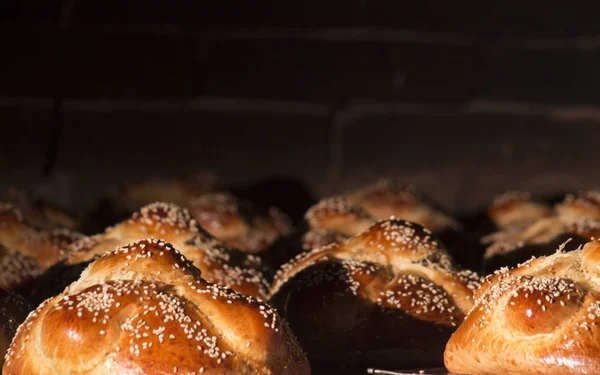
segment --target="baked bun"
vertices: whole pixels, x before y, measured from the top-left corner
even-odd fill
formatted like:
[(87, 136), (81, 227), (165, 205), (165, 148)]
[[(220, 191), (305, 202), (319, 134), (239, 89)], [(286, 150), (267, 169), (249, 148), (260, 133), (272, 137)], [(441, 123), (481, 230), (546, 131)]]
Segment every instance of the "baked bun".
[(301, 247), (305, 250), (309, 250), (332, 243), (337, 243), (352, 236), (357, 235), (379, 220), (387, 219), (391, 216), (419, 224), (429, 229), (443, 242), (459, 264), (471, 269), (479, 269), (481, 256), (473, 253), (471, 245), (466, 243), (466, 239), (459, 223), (444, 213), (432, 203), (415, 192), (413, 187), (395, 182), (391, 180), (382, 180), (372, 185), (337, 196), (324, 199), (309, 209), (304, 216), (309, 228), (303, 238)]
[(190, 213), (207, 232), (236, 248), (249, 253), (264, 253), (268, 248), (278, 237), (289, 234), (292, 229), (290, 219), (275, 207), (269, 208), (267, 212), (263, 213), (256, 207), (249, 202), (241, 200), (228, 193), (215, 193), (201, 196), (189, 202)]
[(435, 233), (442, 233), (459, 229), (460, 224), (445, 214), (432, 203), (418, 194), (412, 186), (403, 184), (391, 180), (385, 179), (368, 186), (333, 197), (323, 199), (307, 211), (305, 218), (310, 228), (303, 246), (306, 249), (314, 249), (310, 246), (332, 243), (332, 239), (344, 237), (348, 238), (360, 233), (379, 220), (387, 219), (392, 216), (422, 225)]
[(553, 215), (553, 210), (551, 206), (544, 203), (532, 200), (531, 193), (525, 192), (509, 191), (496, 197), (488, 209), (488, 214), (497, 229), (503, 230), (512, 227), (521, 227), (543, 218), (548, 217)]
[(425, 197), (417, 193), (413, 186), (399, 183), (389, 179), (383, 179), (373, 184), (346, 194), (344, 196), (349, 203), (362, 208), (370, 215), (377, 220), (381, 220), (386, 219), (392, 216), (422, 225), (435, 233), (443, 232), (447, 230), (460, 228), (460, 224), (449, 216), (442, 212), (435, 204)]
[(563, 201), (556, 205), (556, 211), (560, 216), (573, 219), (584, 218), (600, 219), (600, 191), (587, 191), (577, 194), (568, 194)]
[(0, 369), (4, 361), (4, 357), (18, 326), (26, 319), (27, 315), (31, 310), (26, 300), (17, 294), (8, 290), (0, 289)]
[(574, 246), (581, 245), (595, 238), (600, 238), (600, 220), (581, 218), (568, 218), (560, 216), (553, 216), (540, 219), (524, 226), (516, 226), (488, 236), (482, 240), (489, 244), (484, 255), (484, 273), (490, 273), (503, 267), (512, 267), (529, 259), (533, 256), (543, 256), (552, 254), (559, 245), (570, 238)]
[(39, 231), (29, 224), (20, 210), (10, 203), (0, 202), (0, 289), (16, 289), (23, 288), (27, 285), (37, 276), (61, 259), (69, 250), (71, 244), (83, 237), (81, 234), (64, 229), (59, 229)]
[(80, 227), (80, 219), (75, 215), (59, 207), (39, 198), (35, 198), (29, 194), (14, 188), (10, 188), (0, 193), (0, 198), (3, 202), (11, 204), (20, 211), (30, 225), (39, 230), (63, 229), (78, 230)]
[(470, 271), (459, 272), (453, 265), (445, 248), (430, 232), (417, 224), (399, 220), (389, 219), (375, 224), (362, 233), (340, 244), (334, 244), (302, 254), (282, 267), (275, 279), (271, 293), (271, 302), (290, 324), (313, 364), (357, 366), (432, 366), (441, 364), (443, 351), (446, 341), (471, 307), (473, 290), (478, 286), (479, 277)]
[(448, 342), (445, 352), (445, 364), (451, 372), (479, 375), (490, 374), (562, 375), (577, 374), (600, 374), (600, 272), (600, 242), (589, 242), (580, 250), (565, 252), (561, 250), (550, 256), (533, 259), (511, 270), (504, 269), (488, 277), (476, 294), (475, 305), (463, 323)]
[(104, 374), (310, 374), (309, 363), (286, 324), (271, 307), (251, 297), (245, 296), (202, 279), (200, 270), (169, 244), (159, 240), (147, 239), (126, 246), (105, 255), (95, 261), (84, 271), (79, 280), (71, 285), (60, 295), (45, 302), (20, 326), (7, 354), (3, 370), (4, 375)]
[(191, 175), (170, 180), (153, 180), (127, 186), (120, 191), (114, 199), (114, 203), (116, 211), (123, 214), (129, 215), (137, 211), (144, 206), (157, 202), (169, 202), (184, 207), (193, 199), (197, 196), (215, 191), (217, 184), (217, 178), (213, 173), (206, 171), (201, 171)]
[(90, 262), (115, 248), (149, 237), (159, 238), (174, 245), (202, 271), (204, 278), (212, 282), (227, 286), (241, 293), (261, 298), (267, 298), (268, 284), (262, 273), (260, 259), (232, 248), (215, 239), (200, 228), (187, 210), (173, 204), (155, 203), (144, 207), (127, 220), (107, 229), (104, 233), (83, 238), (71, 246), (71, 251), (62, 262), (43, 276), (49, 288), (35, 297), (38, 302), (56, 294), (78, 278), (80, 273)]
[(377, 221), (363, 209), (360, 206), (352, 205), (343, 197), (331, 197), (323, 199), (315, 205), (310, 208), (305, 215), (305, 219), (308, 224), (310, 229), (306, 234), (303, 243), (303, 249), (309, 250), (328, 245), (332, 243), (339, 243), (353, 236), (362, 233)]

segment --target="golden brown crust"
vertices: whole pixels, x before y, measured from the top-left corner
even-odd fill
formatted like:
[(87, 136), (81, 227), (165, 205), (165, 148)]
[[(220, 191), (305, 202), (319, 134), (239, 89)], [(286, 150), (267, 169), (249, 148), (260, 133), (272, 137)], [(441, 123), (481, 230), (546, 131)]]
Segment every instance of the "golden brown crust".
[(142, 207), (155, 202), (168, 202), (189, 209), (193, 217), (199, 222), (200, 226), (217, 238), (240, 250), (251, 253), (263, 253), (278, 238), (283, 235), (289, 234), (292, 228), (290, 219), (276, 207), (270, 207), (266, 213), (262, 213), (249, 202), (240, 200), (231, 194), (227, 193), (217, 193), (216, 177), (210, 172), (200, 172), (195, 175), (171, 181), (154, 181), (130, 186), (121, 191), (115, 199), (116, 211), (120, 213), (131, 213), (138, 210)]
[(4, 202), (0, 202), (0, 242), (6, 247), (10, 249), (20, 248), (27, 240), (35, 235), (36, 230), (27, 224), (21, 211), (11, 203)]
[(324, 198), (315, 205), (310, 208), (305, 215), (305, 219), (312, 229), (336, 233), (349, 237), (353, 236), (366, 230), (375, 223), (375, 219), (360, 207), (349, 204), (347, 200), (341, 197)]
[(411, 186), (400, 184), (390, 180), (382, 180), (372, 185), (334, 197), (325, 198), (309, 209), (305, 215), (305, 219), (310, 228), (304, 237), (302, 247), (308, 250), (331, 243), (338, 243), (343, 240), (361, 233), (379, 220), (383, 220), (392, 217), (417, 223), (435, 232), (443, 232), (459, 228), (458, 223), (423, 200), (414, 190)]
[(225, 193), (215, 193), (201, 196), (188, 203), (192, 215), (205, 230), (217, 238), (243, 251), (251, 253), (262, 253), (266, 251), (269, 245), (281, 236), (291, 233), (291, 222), (287, 216), (274, 207), (270, 208), (266, 214), (259, 214), (256, 209), (249, 202), (241, 201), (232, 195)]
[(561, 216), (574, 219), (585, 218), (600, 219), (600, 191), (585, 191), (578, 194), (568, 194), (560, 204), (556, 205), (556, 212)]
[(259, 259), (251, 255), (242, 253), (224, 244), (202, 230), (187, 210), (173, 204), (161, 203), (155, 203), (144, 207), (139, 211), (133, 214), (131, 218), (107, 229), (104, 233), (82, 239), (72, 246), (72, 251), (65, 259), (65, 264), (70, 265), (90, 261), (117, 247), (124, 246), (129, 243), (149, 237), (156, 237), (173, 244), (177, 248), (202, 271), (204, 276), (207, 280), (227, 286), (242, 293), (262, 298), (266, 297), (268, 284), (261, 271), (261, 263)]
[(594, 238), (600, 238), (600, 220), (581, 218), (570, 218), (558, 216), (554, 216), (541, 219), (523, 226), (515, 227), (492, 235), (484, 238), (484, 242), (489, 242), (490, 244), (483, 257), (488, 258), (516, 251), (524, 247), (534, 245), (542, 245), (552, 243), (553, 240), (562, 236), (577, 236), (590, 240)]
[(360, 206), (376, 220), (382, 220), (394, 216), (400, 219), (416, 223), (421, 225), (434, 232), (440, 232), (448, 230), (460, 228), (460, 224), (436, 208), (417, 193), (414, 187), (391, 180), (387, 179), (383, 179), (373, 184), (346, 194), (344, 196), (350, 204)]
[(514, 266), (528, 259), (532, 256), (543, 256), (552, 254), (557, 245), (570, 238), (577, 244), (582, 244), (590, 240), (600, 237), (600, 192), (589, 191), (574, 195), (568, 195), (561, 203), (556, 205), (554, 211), (548, 212), (549, 207), (530, 201), (529, 195), (522, 193), (509, 193), (497, 199), (490, 210), (490, 216), (496, 213), (496, 222), (505, 224), (501, 231), (483, 237), (482, 243), (487, 246), (484, 255), (484, 268), (486, 272), (492, 272), (497, 269), (506, 266)]
[(18, 326), (25, 320), (30, 309), (26, 301), (20, 296), (8, 290), (0, 289), (0, 369), (4, 362), (4, 357), (12, 339), (16, 332)]
[(310, 374), (309, 364), (286, 324), (271, 307), (251, 297), (247, 297), (202, 279), (199, 271), (181, 254), (170, 245), (160, 240), (149, 239), (134, 243), (105, 255), (91, 264), (78, 281), (67, 288), (64, 293), (47, 301), (28, 317), (25, 323), (20, 326), (6, 357), (3, 373), (8, 375), (72, 373), (101, 374), (139, 374), (162, 373), (185, 374), (199, 373), (240, 374)]
[(36, 199), (22, 191), (13, 188), (0, 192), (1, 200), (11, 204), (20, 211), (29, 224), (39, 230), (47, 230), (63, 228), (73, 230), (77, 230), (80, 225), (80, 220), (73, 214), (48, 202), (41, 199)]
[(60, 260), (68, 251), (70, 245), (82, 237), (81, 234), (65, 229), (58, 229), (43, 231), (36, 230), (26, 221), (21, 211), (12, 204), (3, 202), (0, 207), (0, 288), (18, 288), (31, 281), (45, 270)]
[(0, 243), (0, 289), (13, 289), (21, 287), (27, 284), (42, 273), (43, 270), (39, 263), (32, 258), (20, 252), (16, 252), (10, 251), (2, 245)]
[(600, 300), (598, 270), (600, 255), (600, 242), (589, 242), (583, 249), (567, 252), (559, 251), (551, 256), (533, 259), (511, 270), (504, 269), (488, 277), (477, 292), (474, 306), (463, 323), (448, 342), (445, 353), (445, 364), (451, 372), (474, 374), (578, 374), (600, 374), (600, 335), (598, 327), (600, 320)]
[[(340, 244), (334, 244), (302, 254), (283, 266), (275, 278), (271, 292), (271, 300), (289, 322), (313, 360), (326, 363), (365, 364), (376, 353), (381, 355), (380, 361), (396, 364), (430, 364), (440, 363), (445, 340), (471, 307), (473, 291), (478, 285), (479, 277), (470, 272), (459, 272), (453, 265), (444, 247), (430, 232), (419, 225), (399, 220), (391, 219), (376, 223), (363, 233)], [(428, 332), (431, 346), (423, 340), (422, 332)], [(412, 350), (425, 350), (429, 353), (414, 354)], [(405, 347), (409, 341), (414, 345), (412, 349)], [(405, 357), (409, 352), (420, 357)]]
[(498, 229), (506, 229), (513, 226), (519, 226), (527, 224), (552, 215), (554, 213), (551, 206), (531, 200), (531, 194), (526, 192), (509, 191), (496, 197), (488, 209), (488, 214), (491, 219)]

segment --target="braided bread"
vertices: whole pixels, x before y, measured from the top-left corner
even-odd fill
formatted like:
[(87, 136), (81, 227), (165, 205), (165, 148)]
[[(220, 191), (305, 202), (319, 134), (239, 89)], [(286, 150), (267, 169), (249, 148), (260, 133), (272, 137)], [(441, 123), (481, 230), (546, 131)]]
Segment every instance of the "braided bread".
[(532, 200), (530, 193), (525, 192), (509, 191), (496, 197), (488, 209), (488, 215), (498, 229), (506, 229), (512, 227), (521, 227), (535, 221), (552, 215), (553, 211), (551, 207), (543, 203)]
[(3, 370), (4, 375), (47, 374), (157, 374), (310, 374), (310, 369), (306, 358), (286, 324), (270, 306), (202, 279), (201, 272), (169, 244), (159, 240), (147, 239), (125, 246), (103, 256), (94, 262), (84, 271), (79, 280), (68, 287), (62, 294), (47, 301), (34, 311), (20, 327), (9, 348)]
[(414, 187), (406, 184), (402, 184), (392, 180), (387, 179), (383, 179), (373, 184), (357, 190), (348, 193), (344, 195), (347, 200), (350, 204), (362, 207), (367, 213), (377, 220), (387, 219), (388, 217), (393, 216), (412, 222), (419, 224), (434, 232), (442, 232), (449, 229), (456, 229), (460, 227), (460, 224), (438, 209), (435, 204), (417, 193)]
[(374, 224), (376, 220), (360, 207), (349, 204), (347, 200), (342, 197), (332, 197), (323, 199), (315, 205), (310, 208), (305, 215), (305, 219), (311, 229), (304, 237), (303, 242), (303, 249), (309, 250), (328, 245), (332, 243), (338, 243), (344, 240), (362, 232)]
[(192, 215), (204, 229), (217, 238), (243, 251), (251, 253), (264, 253), (272, 242), (281, 236), (291, 233), (291, 224), (289, 218), (275, 207), (271, 207), (266, 214), (262, 214), (249, 202), (240, 200), (230, 194), (222, 193), (202, 195), (189, 203), (189, 208)]
[(501, 231), (483, 237), (482, 243), (488, 245), (484, 255), (484, 271), (488, 273), (503, 267), (516, 265), (527, 260), (532, 256), (542, 256), (552, 254), (558, 245), (571, 238), (574, 245), (581, 245), (594, 238), (600, 238), (600, 215), (595, 215), (596, 209), (600, 214), (600, 200), (596, 201), (597, 196), (592, 192), (588, 192), (578, 195), (569, 195), (560, 203), (556, 205), (554, 211), (547, 212), (548, 207), (525, 201), (526, 197), (512, 195), (495, 204), (496, 210), (490, 212), (496, 212), (498, 220), (511, 225), (505, 225)]
[(68, 251), (71, 244), (83, 237), (81, 234), (64, 229), (59, 229), (39, 231), (34, 228), (26, 221), (22, 212), (12, 204), (0, 202), (0, 289), (23, 287), (44, 271), (59, 261)]
[(217, 238), (242, 251), (253, 253), (263, 253), (271, 243), (280, 236), (290, 232), (291, 226), (289, 218), (273, 206), (265, 214), (259, 213), (257, 207), (228, 193), (215, 193), (217, 187), (215, 174), (207, 172), (200, 172), (186, 178), (180, 178), (173, 181), (157, 181), (128, 186), (119, 193), (115, 200), (116, 211), (121, 213), (125, 212), (132, 213), (144, 206), (156, 202), (169, 202), (189, 209), (192, 215), (204, 229)]
[(71, 246), (71, 253), (45, 277), (53, 281), (46, 283), (53, 287), (36, 299), (40, 301), (60, 291), (55, 288), (64, 288), (79, 277), (79, 273), (92, 261), (110, 250), (144, 238), (155, 237), (171, 243), (199, 268), (206, 279), (212, 282), (227, 286), (241, 293), (266, 299), (268, 284), (261, 271), (261, 261), (257, 257), (243, 253), (228, 246), (215, 239), (199, 227), (188, 211), (173, 204), (155, 203), (144, 207), (127, 220), (107, 229), (105, 233), (83, 238)]
[(585, 191), (578, 194), (568, 194), (563, 201), (555, 207), (557, 213), (561, 216), (569, 218), (579, 218), (583, 217), (587, 218), (600, 219), (600, 191)]
[(21, 212), (23, 216), (30, 225), (39, 230), (44, 230), (59, 229), (63, 228), (73, 230), (78, 230), (81, 224), (79, 219), (73, 214), (48, 202), (41, 199), (32, 197), (31, 195), (19, 190), (12, 188), (0, 192), (0, 198), (3, 202), (12, 204), (17, 209)]
[(387, 219), (392, 216), (422, 225), (436, 233), (445, 232), (458, 229), (460, 225), (417, 195), (413, 188), (407, 185), (403, 185), (390, 180), (382, 180), (372, 185), (334, 197), (326, 198), (310, 208), (304, 217), (310, 228), (303, 241), (303, 248), (307, 250), (333, 243), (360, 233), (379, 220)]
[(472, 294), (479, 281), (478, 276), (469, 271), (457, 271), (442, 244), (427, 230), (417, 224), (399, 220), (389, 219), (375, 224), (361, 234), (339, 244), (334, 244), (302, 254), (283, 266), (276, 276), (271, 292), (271, 301), (290, 324), (313, 363), (355, 365), (382, 364), (414, 366), (441, 364), (445, 342), (472, 305)]
[(448, 342), (445, 353), (445, 363), (450, 371), (475, 375), (510, 374), (545, 375), (600, 374), (600, 332), (597, 327), (600, 322), (600, 295), (598, 291), (600, 284), (600, 242), (589, 242), (580, 250), (565, 252), (561, 249), (551, 256), (535, 258), (511, 270), (505, 268), (488, 277), (477, 292), (474, 306), (464, 322)]

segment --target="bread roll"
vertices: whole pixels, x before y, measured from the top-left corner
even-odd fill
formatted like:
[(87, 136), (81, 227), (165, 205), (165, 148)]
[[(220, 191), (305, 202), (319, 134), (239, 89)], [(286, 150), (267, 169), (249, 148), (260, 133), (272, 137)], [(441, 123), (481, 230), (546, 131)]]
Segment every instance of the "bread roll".
[(505, 268), (488, 277), (477, 292), (474, 307), (449, 341), (445, 351), (445, 364), (451, 372), (479, 375), (506, 374), (543, 375), (600, 374), (600, 272), (600, 242), (590, 242), (580, 250), (565, 252), (561, 250), (550, 256), (533, 259), (511, 270)]
[(289, 322), (313, 364), (359, 366), (421, 366), (441, 364), (444, 344), (472, 306), (472, 294), (480, 278), (468, 270), (459, 272), (452, 263), (443, 245), (427, 230), (417, 224), (399, 220), (389, 219), (375, 224), (362, 233), (340, 244), (334, 244), (302, 254), (281, 268), (276, 277), (271, 292), (271, 301)]
[[(446, 245), (448, 250), (459, 264), (466, 268), (479, 270), (481, 262), (481, 248), (474, 240), (474, 244), (468, 243), (460, 224), (442, 211), (432, 202), (416, 193), (413, 187), (390, 180), (381, 180), (374, 184), (333, 197), (323, 199), (307, 211), (305, 219), (309, 227), (303, 238), (301, 247), (305, 250), (309, 250), (332, 243), (338, 242), (360, 233), (379, 220), (387, 219), (391, 216), (419, 224), (429, 229)], [(471, 248), (477, 247), (477, 253)]]
[(573, 240), (571, 246), (581, 245), (594, 238), (600, 238), (600, 220), (593, 219), (556, 216), (543, 218), (523, 226), (515, 226), (493, 234), (484, 238), (484, 242), (489, 243), (484, 255), (484, 273), (490, 273), (503, 267), (512, 267), (529, 259), (533, 256), (543, 256), (552, 254), (559, 245), (569, 239)]
[(265, 252), (278, 237), (289, 234), (292, 228), (289, 218), (275, 207), (271, 207), (264, 213), (260, 212), (259, 208), (246, 201), (240, 200), (231, 194), (223, 193), (201, 195), (189, 203), (190, 214), (199, 222), (200, 226), (217, 238), (245, 252), (258, 254)]
[(81, 234), (64, 229), (59, 229), (39, 231), (27, 222), (21, 210), (10, 203), (0, 203), (0, 289), (14, 288), (24, 288), (37, 276), (60, 260), (69, 250), (71, 244), (83, 237)]
[(532, 200), (530, 193), (526, 192), (509, 191), (496, 197), (488, 209), (488, 214), (497, 229), (503, 230), (516, 226), (521, 227), (543, 218), (548, 217), (553, 215), (553, 211), (551, 206), (544, 203)]
[(417, 194), (412, 186), (400, 184), (391, 180), (380, 180), (374, 184), (333, 197), (323, 199), (307, 211), (305, 219), (310, 228), (305, 237), (303, 244), (304, 249), (310, 250), (319, 246), (323, 246), (360, 233), (379, 220), (387, 219), (391, 216), (419, 224), (439, 234), (459, 229), (460, 225), (454, 220), (440, 211), (433, 204)]
[(68, 211), (42, 199), (34, 197), (18, 189), (11, 188), (0, 192), (0, 200), (6, 203), (9, 203), (21, 212), (23, 216), (30, 225), (39, 230), (64, 229), (77, 230), (81, 227), (80, 218)]
[(265, 212), (260, 212), (260, 208), (249, 202), (238, 198), (232, 194), (223, 192), (217, 193), (218, 186), (214, 174), (207, 172), (200, 172), (186, 178), (181, 178), (171, 181), (148, 181), (140, 184), (128, 186), (120, 192), (114, 200), (115, 211), (119, 213), (133, 213), (141, 208), (154, 202), (168, 202), (190, 210), (192, 215), (202, 227), (215, 237), (240, 250), (251, 253), (261, 253), (266, 251), (270, 244), (282, 235), (288, 234), (291, 230), (291, 223), (288, 217), (276, 208), (272, 207)]
[(92, 374), (96, 375), (135, 374), (310, 374), (308, 361), (287, 325), (271, 307), (251, 297), (241, 295), (224, 287), (210, 283), (201, 278), (201, 272), (169, 244), (159, 240), (149, 239), (137, 242), (108, 253), (92, 263), (83, 273), (78, 281), (70, 286), (60, 295), (45, 302), (21, 325), (9, 348), (3, 370), (4, 375), (19, 375)]
[(578, 194), (568, 194), (563, 201), (556, 205), (556, 210), (559, 216), (573, 219), (584, 218), (600, 219), (600, 191), (590, 191), (585, 191)]
[(267, 298), (268, 284), (262, 273), (260, 259), (232, 248), (215, 239), (200, 228), (188, 211), (173, 204), (155, 203), (144, 207), (140, 211), (133, 214), (131, 218), (109, 228), (104, 233), (83, 238), (72, 245), (70, 254), (59, 264), (42, 276), (49, 287), (34, 297), (39, 302), (56, 294), (78, 278), (80, 273), (89, 263), (112, 249), (149, 237), (159, 238), (174, 245), (203, 272), (204, 278), (212, 282), (227, 286), (239, 292), (261, 298)]

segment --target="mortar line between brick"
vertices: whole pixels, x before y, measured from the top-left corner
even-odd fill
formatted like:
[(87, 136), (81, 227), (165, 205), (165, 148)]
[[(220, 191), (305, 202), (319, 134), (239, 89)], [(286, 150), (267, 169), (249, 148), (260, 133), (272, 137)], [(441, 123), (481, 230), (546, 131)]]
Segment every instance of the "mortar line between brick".
[[(498, 100), (475, 99), (464, 103), (434, 103), (372, 100), (351, 100), (337, 115), (342, 123), (367, 115), (414, 115), (435, 116), (489, 114), (527, 116), (540, 116), (559, 121), (581, 121), (600, 122), (600, 106), (586, 105), (556, 105), (527, 102), (517, 102)], [(96, 99), (82, 100), (64, 98), (64, 112), (100, 112), (125, 111), (155, 113), (166, 112), (190, 112), (219, 111), (268, 113), (290, 115), (330, 116), (333, 110), (330, 105), (316, 103), (279, 100), (270, 100), (224, 97), (199, 97), (194, 99), (184, 100), (170, 100)], [(54, 99), (50, 98), (16, 97), (0, 96), (0, 107), (15, 107), (19, 108), (49, 110), (53, 108)]]
[[(363, 27), (347, 28), (254, 28), (232, 29), (206, 29), (202, 30), (173, 25), (101, 25), (85, 26), (79, 25), (71, 29), (78, 31), (114, 35), (143, 35), (172, 37), (187, 36), (218, 39), (257, 40), (280, 39), (313, 40), (332, 42), (371, 42), (375, 41), (392, 42), (404, 42), (447, 45), (479, 45), (483, 38), (456, 32), (435, 32), (412, 30), (402, 30), (390, 28)], [(560, 37), (534, 37), (508, 38), (496, 40), (501, 47), (536, 50), (593, 50), (600, 49), (600, 34), (590, 36)], [(64, 32), (62, 28), (51, 25), (39, 27), (14, 23), (0, 25), (0, 31), (17, 32)]]

